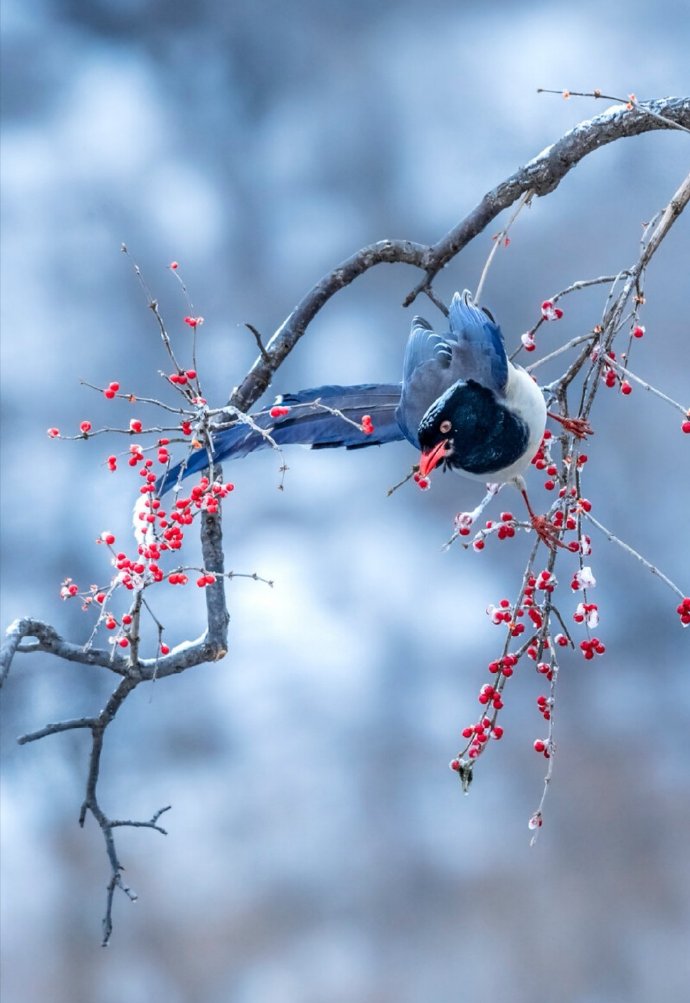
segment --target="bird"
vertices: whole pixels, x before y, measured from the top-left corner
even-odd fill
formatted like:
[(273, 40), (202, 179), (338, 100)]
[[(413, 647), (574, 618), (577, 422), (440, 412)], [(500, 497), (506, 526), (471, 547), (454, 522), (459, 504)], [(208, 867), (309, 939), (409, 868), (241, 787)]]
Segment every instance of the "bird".
[[(542, 392), (527, 371), (508, 360), (502, 331), (488, 310), (475, 304), (469, 291), (454, 294), (448, 313), (448, 330), (440, 335), (423, 317), (414, 316), (404, 355), (402, 381), (394, 384), (323, 385), (279, 396), (274, 404), (213, 434), (213, 464), (240, 458), (265, 447), (301, 444), (317, 449), (342, 447), (351, 450), (406, 440), (420, 452), (415, 478), (422, 488), (428, 486), (430, 473), (438, 467), (454, 470), (471, 479), (500, 484), (512, 482), (525, 498), (533, 527), (550, 547), (554, 541), (554, 532), (544, 517), (535, 515), (527, 496), (522, 476), (540, 446), (546, 425), (547, 409)], [(206, 449), (199, 449), (167, 472), (157, 485), (160, 494), (179, 484), (183, 478), (210, 465)]]

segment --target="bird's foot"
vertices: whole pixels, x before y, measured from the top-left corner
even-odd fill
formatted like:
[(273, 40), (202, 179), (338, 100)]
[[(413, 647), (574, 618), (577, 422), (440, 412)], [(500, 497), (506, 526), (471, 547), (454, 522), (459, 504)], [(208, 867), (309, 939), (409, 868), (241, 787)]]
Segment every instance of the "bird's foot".
[(548, 416), (557, 421), (563, 426), (565, 430), (575, 435), (578, 439), (582, 439), (589, 435), (595, 434), (586, 418), (579, 417), (575, 418), (571, 417), (565, 417), (548, 411)]
[(547, 517), (543, 515), (536, 515), (532, 514), (530, 519), (531, 525), (539, 538), (545, 545), (549, 549), (553, 551), (560, 547), (564, 549), (568, 549), (559, 537), (559, 531)]

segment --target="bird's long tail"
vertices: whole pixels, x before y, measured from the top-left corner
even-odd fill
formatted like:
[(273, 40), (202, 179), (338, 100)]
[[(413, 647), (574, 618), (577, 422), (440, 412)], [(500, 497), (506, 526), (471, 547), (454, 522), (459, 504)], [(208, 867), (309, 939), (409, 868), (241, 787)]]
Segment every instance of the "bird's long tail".
[[(213, 462), (220, 463), (229, 459), (242, 458), (255, 451), (277, 445), (303, 444), (315, 449), (342, 447), (352, 449), (387, 443), (405, 438), (395, 417), (402, 389), (399, 384), (364, 384), (351, 386), (326, 385), (279, 397), (273, 407), (251, 414), (251, 423), (239, 420), (213, 437)], [(157, 493), (162, 494), (186, 477), (207, 467), (208, 455), (206, 449), (198, 449), (182, 462), (171, 468), (157, 484)], [(368, 415), (371, 420), (371, 431), (362, 430), (362, 418)]]

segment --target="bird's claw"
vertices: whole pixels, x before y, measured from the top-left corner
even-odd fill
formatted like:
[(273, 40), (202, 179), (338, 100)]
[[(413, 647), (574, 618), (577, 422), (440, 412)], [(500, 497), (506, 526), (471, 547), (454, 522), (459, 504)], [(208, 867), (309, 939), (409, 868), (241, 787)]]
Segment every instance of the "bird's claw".
[(550, 522), (546, 516), (531, 515), (531, 525), (539, 538), (545, 545), (549, 549), (553, 551), (560, 547), (567, 550), (566, 546), (560, 539), (558, 533), (558, 529)]
[(589, 435), (595, 434), (586, 418), (578, 417), (566, 417), (549, 412), (549, 416), (560, 423), (565, 430), (575, 435), (578, 439), (582, 439)]

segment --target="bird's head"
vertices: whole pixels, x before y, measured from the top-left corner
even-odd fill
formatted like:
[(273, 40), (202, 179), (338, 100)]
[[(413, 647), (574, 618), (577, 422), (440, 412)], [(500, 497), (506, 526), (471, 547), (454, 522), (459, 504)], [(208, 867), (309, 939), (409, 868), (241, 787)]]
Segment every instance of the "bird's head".
[(419, 425), (418, 436), (422, 452), (419, 464), (419, 475), (426, 478), (441, 463), (444, 469), (459, 468), (460, 464), (456, 455), (455, 444), (460, 438), (464, 419), (463, 412), (465, 404), (464, 396), (465, 384), (460, 384), (451, 388), (429, 408)]

